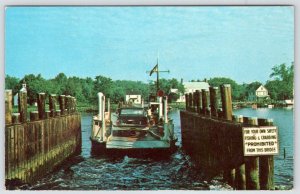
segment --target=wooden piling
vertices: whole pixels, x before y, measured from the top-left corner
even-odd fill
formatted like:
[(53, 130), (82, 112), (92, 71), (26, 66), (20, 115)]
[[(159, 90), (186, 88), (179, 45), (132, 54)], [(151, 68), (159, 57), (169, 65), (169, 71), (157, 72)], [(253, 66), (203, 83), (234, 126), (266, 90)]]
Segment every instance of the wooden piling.
[(20, 117), (20, 113), (12, 113), (12, 123), (15, 124), (20, 123), (21, 118)]
[(70, 113), (73, 113), (74, 109), (74, 97), (71, 96), (70, 99)]
[(189, 93), (189, 111), (192, 111), (193, 109), (193, 94), (191, 93)]
[(74, 112), (77, 112), (77, 100), (74, 96)]
[[(245, 158), (245, 164), (246, 182), (246, 189), (249, 190), (258, 190), (260, 189), (259, 178), (259, 157), (255, 156), (248, 156), (246, 157)], [(252, 117), (248, 118), (248, 124), (255, 126), (259, 125), (258, 124), (258, 119), (255, 117)]]
[(34, 121), (39, 120), (39, 112), (37, 111), (31, 111), (30, 114), (30, 121)]
[(12, 90), (5, 90), (5, 124), (11, 124), (12, 122)]
[(193, 112), (197, 112), (197, 103), (196, 105), (197, 101), (196, 103), (197, 99), (197, 95), (196, 91), (194, 92), (193, 93), (193, 105), (192, 110)]
[(74, 113), (76, 109), (76, 98), (74, 97), (72, 97), (72, 112)]
[(70, 115), (71, 109), (71, 96), (69, 95), (65, 97), (65, 107), (68, 115), (69, 113)]
[(37, 101), (38, 107), (39, 119), (45, 119), (45, 101), (46, 97), (45, 93), (39, 93), (38, 96)]
[[(265, 155), (267, 156), (260, 156), (259, 159), (259, 175), (260, 189), (263, 190), (274, 190), (274, 156), (270, 155), (270, 156)], [(273, 126), (273, 119), (264, 119), (258, 124), (261, 126)]]
[(51, 117), (55, 117), (56, 109), (56, 96), (55, 94), (51, 94), (50, 96), (49, 94), (49, 105), (50, 115)]
[(201, 109), (200, 111), (200, 94), (199, 90), (196, 90), (195, 94), (194, 95), (195, 108), (195, 112), (200, 113)]
[(218, 118), (224, 118), (223, 113), (223, 112), (222, 108), (218, 108), (217, 112), (218, 116)]
[(69, 96), (69, 113), (72, 113), (73, 111), (73, 100), (72, 96)]
[(56, 116), (61, 116), (62, 114), (61, 115), (61, 110), (56, 110)]
[(224, 119), (228, 120), (232, 120), (232, 103), (231, 92), (231, 88), (230, 84), (224, 84), (220, 86), (221, 90), (222, 109), (223, 113)]
[(23, 92), (22, 89), (19, 93), (18, 100), (18, 107), (20, 115), (20, 122), (27, 122), (27, 91), (24, 90)]
[[(238, 190), (246, 190), (246, 182), (245, 167), (245, 163), (242, 164), (236, 168), (235, 181), (235, 188)], [(239, 123), (243, 123), (243, 117), (242, 115), (238, 115), (234, 117), (234, 121)]]
[(214, 117), (218, 117), (218, 104), (217, 95), (218, 87), (211, 87), (209, 88), (210, 96), (210, 100), (211, 116)]
[[(231, 92), (231, 88), (230, 84), (224, 84), (220, 86), (221, 95), (222, 107), (223, 118), (227, 120), (232, 120), (232, 103)], [(226, 181), (231, 185), (233, 185), (235, 181), (235, 169), (228, 169), (228, 166), (225, 165), (224, 174), (223, 174), (225, 182)], [(227, 146), (225, 146), (223, 154), (228, 155), (230, 155), (232, 151), (232, 142), (231, 144), (232, 139), (229, 139), (227, 143)]]
[(186, 111), (190, 110), (189, 109), (189, 96), (186, 92), (185, 97)]
[(65, 113), (65, 95), (60, 95), (59, 98), (59, 104), (61, 112), (61, 115), (64, 115)]
[(70, 96), (70, 113), (73, 113), (73, 98), (74, 97)]
[[(45, 111), (45, 119), (50, 118), (51, 112), (52, 111)], [(54, 114), (55, 116), (55, 113)]]
[(209, 91), (204, 89), (200, 90), (202, 91), (202, 114), (206, 115), (207, 114), (208, 104), (208, 93)]
[(198, 114), (202, 114), (202, 107), (203, 109), (202, 104), (202, 93), (200, 89), (199, 91), (199, 96), (198, 94), (199, 102), (199, 107)]

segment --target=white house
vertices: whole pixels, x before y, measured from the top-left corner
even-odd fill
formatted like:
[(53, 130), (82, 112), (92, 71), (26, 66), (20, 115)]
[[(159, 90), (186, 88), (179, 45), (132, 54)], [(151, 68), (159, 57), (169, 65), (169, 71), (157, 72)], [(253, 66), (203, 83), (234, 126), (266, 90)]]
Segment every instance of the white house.
[[(201, 91), (202, 89), (209, 90), (209, 84), (206, 82), (183, 82), (184, 87), (185, 91), (184, 94), (180, 94), (180, 96), (176, 102), (185, 102), (185, 94), (188, 93), (192, 93), (196, 91), (197, 90)], [(178, 93), (178, 89), (171, 89), (171, 92), (176, 93)]]
[(270, 96), (268, 94), (268, 90), (262, 85), (256, 90), (255, 95), (256, 93), (256, 97), (261, 98)]
[(132, 102), (134, 104), (141, 104), (142, 102), (142, 100), (141, 95), (135, 95), (137, 94), (133, 95), (127, 95), (125, 96), (125, 100), (128, 104), (128, 102)]

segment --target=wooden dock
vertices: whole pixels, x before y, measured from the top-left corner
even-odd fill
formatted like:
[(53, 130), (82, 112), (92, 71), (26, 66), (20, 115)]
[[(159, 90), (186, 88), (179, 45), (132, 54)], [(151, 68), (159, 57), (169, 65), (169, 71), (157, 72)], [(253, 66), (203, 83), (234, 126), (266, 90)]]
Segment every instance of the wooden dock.
[(243, 133), (243, 128), (248, 127), (261, 129), (258, 127), (273, 125), (273, 119), (259, 119), (255, 117), (244, 117), (241, 115), (232, 115), (231, 85), (221, 85), (220, 90), (216, 87), (212, 87), (208, 90), (197, 91), (193, 93), (186, 94), (186, 110), (180, 112), (181, 123), (182, 141), (183, 149), (198, 163), (205, 175), (209, 178), (222, 174), (225, 181), (235, 189), (240, 190), (274, 190), (274, 159), (272, 154), (259, 154), (251, 156), (245, 156)]
[[(37, 111), (27, 112), (27, 91), (19, 91), (18, 108), (18, 113), (12, 113), (12, 90), (6, 90), (5, 93), (5, 175), (6, 183), (16, 181), (24, 183), (31, 183), (42, 177), (47, 173), (52, 171), (56, 166), (69, 157), (73, 155), (81, 152), (81, 118), (80, 114), (76, 112), (76, 100), (74, 97), (61, 95), (58, 97), (55, 95), (49, 95), (49, 110), (46, 112), (46, 97), (45, 93), (39, 93), (37, 97), (38, 101)], [(59, 109), (56, 108), (59, 102)]]

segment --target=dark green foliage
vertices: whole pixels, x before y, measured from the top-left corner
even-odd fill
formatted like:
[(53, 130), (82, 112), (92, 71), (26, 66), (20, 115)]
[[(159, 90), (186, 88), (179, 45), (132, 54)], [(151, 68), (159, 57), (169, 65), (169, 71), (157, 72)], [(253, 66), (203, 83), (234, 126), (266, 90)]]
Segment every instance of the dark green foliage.
[(8, 75), (6, 75), (5, 80), (5, 89), (12, 89), (12, 94), (14, 95), (21, 89), (21, 85), (19, 85), (19, 81), (20, 81), (18, 78), (12, 77)]
[(269, 95), (270, 95), (272, 99), (278, 100), (282, 100), (289, 99), (293, 98), (293, 94), (294, 84), (293, 85), (294, 78), (294, 65), (292, 62), (291, 66), (286, 66), (286, 64), (282, 64), (274, 66), (272, 69), (273, 72), (271, 73), (270, 78), (275, 78), (272, 80), (267, 81), (266, 86), (266, 87), (269, 91)]
[(22, 83), (26, 82), (28, 101), (28, 103), (32, 105), (33, 103), (37, 101), (37, 94), (43, 92), (44, 92), (47, 94), (53, 93), (51, 92), (55, 90), (56, 90), (55, 85), (48, 81), (43, 78), (42, 78), (41, 74), (39, 74), (36, 76), (32, 74), (30, 74), (25, 76), (24, 77), (24, 78), (20, 80), (19, 85), (21, 88)]
[(45, 80), (47, 79), (42, 78), (40, 74), (36, 75), (30, 74), (25, 76), (20, 80), (17, 78), (7, 75), (5, 80), (5, 84), (6, 89), (13, 89), (13, 94), (15, 94), (22, 88), (22, 84), (25, 80), (27, 87), (28, 103), (33, 104), (37, 99), (37, 94), (44, 91), (47, 95), (52, 94), (62, 95), (60, 94), (75, 96), (77, 100), (78, 104), (97, 104), (97, 93), (101, 92), (105, 94), (107, 98), (110, 98), (113, 103), (116, 103), (124, 100), (126, 94), (141, 94), (144, 99), (148, 98), (149, 92), (149, 84), (144, 83), (139, 81), (134, 81), (120, 80), (114, 81), (110, 78), (105, 77), (100, 75), (95, 77), (95, 80), (89, 77), (85, 78), (74, 77), (67, 77), (64, 73), (60, 73), (53, 79)]
[(245, 93), (243, 85), (240, 85), (238, 84), (233, 80), (229, 78), (221, 77), (217, 77), (208, 80), (209, 85), (215, 87), (220, 87), (220, 85), (225, 84), (230, 84), (232, 88), (232, 94), (233, 100), (244, 100), (245, 95), (243, 94)]
[[(21, 80), (12, 76), (6, 75), (5, 80), (5, 89), (13, 89), (13, 96), (21, 89), (23, 81), (26, 81), (28, 96), (28, 102), (31, 104), (36, 103), (37, 93), (44, 92), (48, 95), (53, 94), (61, 95), (62, 94), (75, 96), (80, 104), (97, 104), (97, 93), (102, 92), (114, 103), (124, 100), (126, 94), (141, 94), (143, 99), (147, 100), (150, 93), (156, 94), (156, 82), (144, 83), (140, 81), (118, 80), (114, 81), (110, 78), (99, 75), (93, 79), (89, 77), (85, 78), (74, 77), (67, 77), (64, 73), (60, 73), (53, 79), (45, 80), (40, 74), (36, 75), (30, 74), (25, 76)], [(267, 81), (266, 87), (272, 100), (281, 100), (293, 98), (294, 65), (288, 66), (282, 64), (273, 67), (270, 77), (275, 79)], [(240, 85), (230, 78), (217, 77), (208, 80), (208, 83), (212, 86), (218, 87), (222, 84), (231, 84), (232, 90), (233, 101), (248, 100), (248, 96), (256, 90), (262, 83), (256, 81), (249, 84), (244, 83)], [(173, 78), (174, 79), (160, 79), (159, 85), (161, 90), (168, 96), (170, 102), (175, 102), (178, 98), (180, 93), (184, 93), (184, 87), (177, 79)], [(170, 93), (171, 89), (178, 89), (178, 93)]]
[(262, 85), (264, 85), (260, 82), (257, 81), (253, 82), (249, 84), (245, 84), (245, 95), (246, 99), (251, 101), (252, 100), (256, 100), (254, 99), (250, 99), (251, 96), (255, 96), (255, 93), (258, 88)]

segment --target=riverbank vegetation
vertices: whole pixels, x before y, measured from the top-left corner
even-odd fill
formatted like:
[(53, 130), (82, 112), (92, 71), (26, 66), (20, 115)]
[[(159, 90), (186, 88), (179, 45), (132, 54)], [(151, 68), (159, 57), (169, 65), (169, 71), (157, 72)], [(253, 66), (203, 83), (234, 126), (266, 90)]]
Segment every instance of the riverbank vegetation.
[[(13, 96), (21, 89), (23, 83), (25, 82), (27, 86), (28, 98), (28, 102), (31, 106), (37, 101), (37, 93), (44, 92), (48, 95), (53, 94), (62, 95), (60, 94), (75, 96), (77, 100), (77, 106), (79, 111), (92, 111), (97, 109), (97, 93), (100, 91), (104, 93), (114, 106), (120, 101), (124, 101), (125, 95), (128, 94), (141, 94), (144, 99), (148, 98), (149, 94), (156, 94), (156, 83), (154, 82), (145, 83), (140, 81), (122, 80), (112, 80), (111, 78), (99, 75), (94, 78), (89, 77), (83, 78), (74, 76), (68, 77), (63, 73), (59, 73), (55, 78), (50, 79), (46, 79), (41, 76), (41, 74), (36, 75), (32, 74), (26, 75), (22, 78), (19, 78), (8, 75), (5, 78), (5, 89), (13, 89)], [(262, 103), (275, 103), (287, 99), (293, 98), (294, 64), (289, 65), (284, 64), (273, 66), (270, 76), (270, 80), (264, 83), (257, 81), (239, 84), (235, 81), (229, 78), (221, 77), (217, 77), (206, 80), (211, 86), (215, 86), (217, 87), (222, 84), (231, 84), (232, 88), (233, 101), (238, 102), (244, 102), (251, 101), (249, 97), (254, 95), (256, 90), (260, 85), (264, 85), (269, 91), (270, 98), (266, 99), (263, 99)], [(160, 79), (160, 89), (164, 91), (164, 93), (168, 95), (170, 102), (174, 102), (178, 99), (180, 93), (184, 93), (184, 87), (182, 83), (174, 78), (172, 79)], [(171, 93), (171, 88), (178, 89), (178, 94)]]

